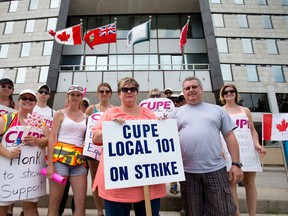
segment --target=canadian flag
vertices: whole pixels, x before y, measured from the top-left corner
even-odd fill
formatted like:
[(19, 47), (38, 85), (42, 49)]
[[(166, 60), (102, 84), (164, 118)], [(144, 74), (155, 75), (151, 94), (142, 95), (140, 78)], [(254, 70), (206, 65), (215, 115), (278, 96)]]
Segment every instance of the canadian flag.
[(80, 24), (62, 30), (56, 31), (50, 30), (49, 33), (50, 34), (55, 38), (56, 42), (66, 45), (77, 45), (82, 44), (81, 24)]
[(267, 140), (280, 141), (288, 140), (288, 113), (286, 114), (263, 114), (262, 123), (263, 121), (263, 140)]

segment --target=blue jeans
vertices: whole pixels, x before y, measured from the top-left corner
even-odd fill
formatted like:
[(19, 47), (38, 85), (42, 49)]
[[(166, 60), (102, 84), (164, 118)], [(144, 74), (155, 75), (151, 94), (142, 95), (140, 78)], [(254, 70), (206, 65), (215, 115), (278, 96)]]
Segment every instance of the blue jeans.
[[(114, 215), (121, 216), (128, 216), (130, 215), (130, 211), (133, 205), (135, 213), (135, 216), (146, 216), (145, 203), (145, 201), (142, 201), (134, 203), (127, 203), (115, 202), (107, 200), (105, 200), (105, 215), (108, 216), (116, 216)], [(160, 203), (160, 199), (153, 199), (155, 200), (151, 200), (151, 202), (152, 216), (159, 216)]]

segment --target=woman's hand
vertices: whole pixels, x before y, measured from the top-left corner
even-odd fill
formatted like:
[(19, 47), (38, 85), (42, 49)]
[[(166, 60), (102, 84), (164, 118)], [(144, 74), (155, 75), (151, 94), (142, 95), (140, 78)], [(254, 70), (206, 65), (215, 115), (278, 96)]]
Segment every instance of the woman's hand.
[(14, 159), (18, 158), (21, 152), (21, 149), (19, 145), (18, 147), (12, 150), (10, 150), (7, 156), (8, 159)]
[(23, 140), (26, 145), (32, 146), (36, 146), (37, 144), (37, 138), (33, 136), (29, 135), (28, 135), (24, 137), (24, 140)]
[(163, 120), (168, 119), (168, 114), (163, 113), (163, 116), (158, 117), (158, 120)]
[(125, 119), (121, 118), (114, 118), (113, 121), (118, 123), (122, 125), (125, 124)]
[(263, 146), (259, 145), (255, 147), (257, 148), (256, 149), (260, 156), (262, 157), (266, 155), (266, 150)]
[(52, 180), (52, 178), (54, 171), (54, 166), (52, 163), (51, 165), (49, 164), (46, 169), (46, 176), (47, 178)]

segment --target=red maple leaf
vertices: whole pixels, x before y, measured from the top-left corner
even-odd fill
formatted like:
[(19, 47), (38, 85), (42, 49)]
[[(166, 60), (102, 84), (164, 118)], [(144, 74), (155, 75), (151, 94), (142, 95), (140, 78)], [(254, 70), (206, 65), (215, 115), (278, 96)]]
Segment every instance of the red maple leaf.
[(57, 35), (57, 39), (58, 38), (62, 41), (68, 41), (69, 37), (70, 39), (70, 34), (66, 34), (66, 31), (62, 32), (61, 34)]
[(283, 132), (287, 130), (288, 126), (288, 122), (285, 121), (285, 119), (282, 119), (281, 124), (276, 124), (276, 128), (280, 131), (278, 132)]

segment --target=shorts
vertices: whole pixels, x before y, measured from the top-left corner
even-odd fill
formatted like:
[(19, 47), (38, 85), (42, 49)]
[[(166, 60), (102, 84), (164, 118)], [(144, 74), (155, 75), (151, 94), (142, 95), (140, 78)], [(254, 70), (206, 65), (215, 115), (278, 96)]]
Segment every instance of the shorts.
[[(0, 206), (8, 206), (16, 202), (16, 201), (0, 201)], [(39, 197), (30, 199), (22, 200), (17, 200), (17, 201), (24, 202), (38, 202), (39, 198), (37, 198)]]
[(56, 173), (60, 175), (65, 177), (70, 176), (75, 176), (86, 175), (88, 171), (88, 170), (83, 164), (74, 166), (71, 166), (60, 162), (56, 162), (55, 161), (54, 166)]

